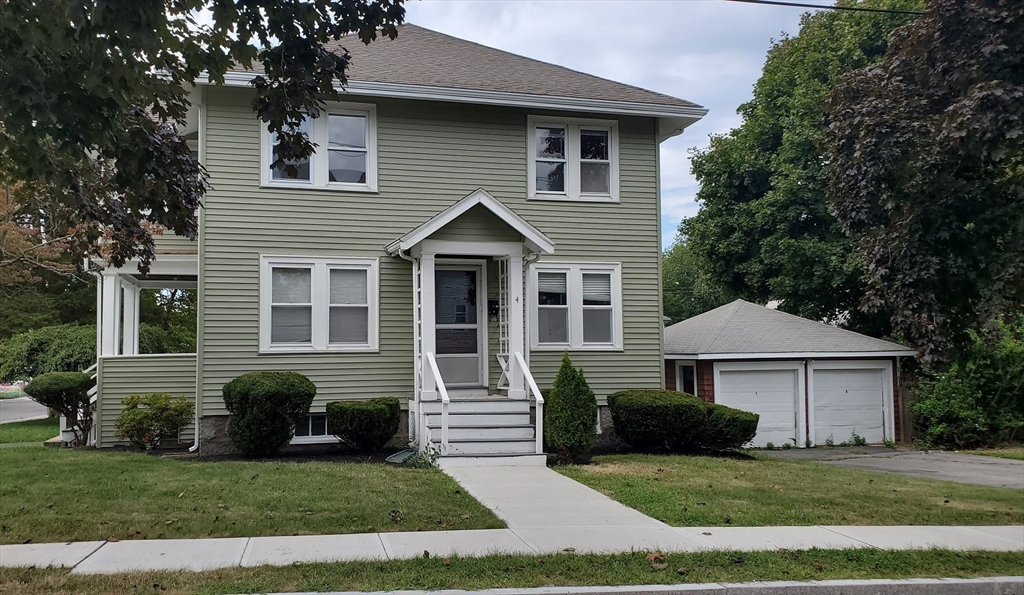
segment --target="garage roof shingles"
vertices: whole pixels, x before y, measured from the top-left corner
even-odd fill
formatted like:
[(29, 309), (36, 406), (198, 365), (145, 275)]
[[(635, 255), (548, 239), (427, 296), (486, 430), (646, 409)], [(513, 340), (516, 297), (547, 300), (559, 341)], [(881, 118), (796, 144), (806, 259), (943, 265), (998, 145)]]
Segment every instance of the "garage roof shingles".
[(815, 353), (829, 354), (910, 351), (907, 347), (764, 307), (740, 299), (728, 304), (665, 328), (665, 354), (670, 355)]
[(328, 45), (338, 48), (346, 48), (352, 57), (348, 77), (350, 81), (382, 83), (524, 94), (583, 99), (591, 99), (699, 109), (697, 104), (667, 95), (616, 82), (485, 46), (410, 24), (399, 26), (397, 39), (379, 38), (367, 46), (354, 35)]

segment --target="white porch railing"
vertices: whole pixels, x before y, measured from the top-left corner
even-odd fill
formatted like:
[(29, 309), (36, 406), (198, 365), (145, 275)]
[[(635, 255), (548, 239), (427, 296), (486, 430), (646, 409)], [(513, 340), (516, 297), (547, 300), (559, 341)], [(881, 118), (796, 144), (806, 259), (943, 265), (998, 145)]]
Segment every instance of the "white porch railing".
[[(448, 452), (449, 441), (448, 434), (449, 433), (448, 420), (450, 397), (444, 384), (433, 353), (428, 351), (425, 354), (428, 365), (428, 370), (432, 376), (441, 402), (441, 455)], [(421, 414), (425, 421), (426, 416)]]
[(517, 351), (513, 356), (514, 365), (509, 367), (513, 369), (518, 366), (526, 381), (529, 391), (536, 403), (535, 425), (536, 447), (536, 454), (543, 454), (543, 442), (544, 430), (543, 426), (544, 412), (544, 399), (539, 388), (526, 363), (522, 353)]

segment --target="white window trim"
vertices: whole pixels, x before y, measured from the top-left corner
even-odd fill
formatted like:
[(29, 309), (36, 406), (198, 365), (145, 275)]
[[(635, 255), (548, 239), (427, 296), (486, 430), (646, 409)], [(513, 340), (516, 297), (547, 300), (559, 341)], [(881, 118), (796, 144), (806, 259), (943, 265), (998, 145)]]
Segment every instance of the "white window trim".
[[(379, 348), (379, 260), (375, 258), (278, 256), (260, 255), (260, 298), (259, 353), (358, 352), (377, 352)], [(311, 283), (312, 311), (312, 341), (310, 345), (281, 344), (275, 345), (270, 342), (271, 332), (271, 304), (272, 282), (271, 271), (274, 266), (310, 267), (312, 271)], [(363, 269), (367, 271), (368, 302), (368, 343), (359, 345), (333, 344), (328, 343), (329, 297), (329, 271), (333, 268), (346, 268)]]
[[(619, 145), (618, 122), (614, 120), (567, 118), (555, 118), (544, 116), (527, 116), (527, 130), (528, 198), (538, 200), (597, 202), (619, 202)], [(537, 191), (536, 186), (536, 127), (557, 127), (566, 129), (565, 159), (566, 165), (565, 180), (566, 188), (565, 192)], [(609, 194), (584, 193), (580, 192), (580, 128), (609, 130)]]
[[(300, 445), (305, 444), (332, 444), (340, 442), (340, 439), (334, 435), (329, 434), (321, 436), (293, 436), (290, 441), (290, 444)], [(325, 415), (325, 413), (319, 412), (311, 412), (302, 419), (306, 420), (309, 416), (316, 415)]]
[[(268, 131), (264, 122), (258, 122), (261, 129), (261, 153), (260, 158), (261, 186), (272, 188), (298, 188), (361, 192), (378, 192), (377, 116), (375, 104), (353, 103), (328, 103), (321, 117), (311, 120), (311, 140), (316, 146), (316, 151), (310, 157), (310, 180), (296, 180), (274, 179), (269, 165), (273, 160), (273, 147), (274, 135)], [(358, 115), (366, 117), (367, 129), (366, 149), (367, 161), (366, 184), (329, 182), (328, 159), (328, 115)]]
[(682, 369), (685, 367), (694, 367), (694, 395), (697, 396), (697, 364), (696, 360), (675, 360), (675, 379), (676, 391), (680, 392), (684, 392)]
[[(531, 350), (548, 351), (582, 350), (587, 351), (619, 351), (623, 350), (622, 296), (621, 263), (578, 262), (572, 263), (548, 262), (530, 264), (527, 287), (530, 321), (529, 325)], [(540, 343), (537, 324), (538, 318), (538, 304), (537, 293), (539, 272), (563, 272), (567, 274), (567, 298), (569, 314), (568, 327), (569, 343)], [(596, 273), (611, 274), (612, 320), (612, 343), (583, 343), (583, 306), (582, 277), (583, 273)]]

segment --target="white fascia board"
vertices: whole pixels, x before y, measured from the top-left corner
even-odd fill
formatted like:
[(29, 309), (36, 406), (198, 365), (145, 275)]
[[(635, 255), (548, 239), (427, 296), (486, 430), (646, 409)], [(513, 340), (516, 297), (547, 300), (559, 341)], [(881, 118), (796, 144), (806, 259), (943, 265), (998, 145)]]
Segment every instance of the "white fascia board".
[(393, 255), (399, 251), (405, 251), (417, 245), (476, 205), (482, 205), (517, 232), (521, 234), (526, 242), (533, 250), (547, 254), (553, 253), (555, 243), (549, 238), (483, 189), (477, 189), (468, 195), (429, 220), (390, 244), (385, 248), (388, 253)]
[[(664, 140), (681, 133), (684, 128), (698, 121), (708, 113), (707, 109), (695, 106), (680, 106), (653, 104), (638, 102), (589, 99), (482, 90), (390, 83), (359, 81), (351, 81), (344, 87), (335, 84), (337, 90), (352, 95), (440, 101), (524, 107), (536, 109), (579, 111), (609, 114), (643, 116), (672, 119), (659, 129), (659, 139)], [(225, 74), (224, 85), (236, 87), (250, 87), (252, 79), (262, 73), (233, 71)], [(204, 72), (198, 79), (208, 79)]]
[[(194, 253), (187, 254), (159, 254), (151, 261), (149, 275), (198, 275), (198, 254)], [(110, 266), (104, 259), (95, 258), (90, 261), (108, 272), (115, 272), (121, 275), (138, 275), (139, 259), (130, 259), (120, 268)]]
[(918, 352), (908, 349), (907, 350), (844, 352), (791, 352), (769, 353), (737, 353), (715, 354), (666, 354), (665, 359), (690, 359), (722, 361), (727, 360), (778, 359), (825, 359), (848, 358), (879, 358), (916, 356)]

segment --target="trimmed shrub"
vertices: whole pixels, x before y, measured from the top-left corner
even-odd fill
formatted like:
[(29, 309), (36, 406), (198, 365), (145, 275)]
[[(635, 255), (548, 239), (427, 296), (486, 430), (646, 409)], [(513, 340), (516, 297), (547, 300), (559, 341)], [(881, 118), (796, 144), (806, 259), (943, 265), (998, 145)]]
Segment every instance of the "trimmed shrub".
[(94, 325), (82, 325), (69, 324), (42, 328), (18, 334), (9, 338), (0, 345), (0, 382), (6, 382), (31, 379), (52, 372), (76, 372), (87, 368), (96, 362), (96, 338)]
[(686, 393), (666, 390), (634, 390), (613, 393), (608, 399), (616, 434), (626, 442), (638, 449), (656, 451), (683, 451), (696, 449), (707, 417), (707, 403)]
[(548, 451), (556, 456), (558, 462), (569, 464), (581, 461), (589, 452), (593, 445), (596, 433), (597, 407), (595, 394), (590, 388), (581, 369), (574, 368), (567, 354), (565, 354), (550, 391), (545, 398), (544, 417), (544, 440)]
[(756, 432), (759, 415), (703, 401), (687, 393), (665, 390), (630, 390), (610, 394), (608, 399), (616, 434), (630, 445), (641, 450), (671, 452), (716, 451), (736, 449), (750, 441)]
[(241, 375), (228, 383), (222, 389), (225, 405), (230, 415), (227, 427), (228, 436), (239, 451), (250, 457), (262, 457), (277, 454), (293, 436), (295, 422), (307, 414), (316, 394), (316, 386), (305, 376), (292, 372), (254, 372)]
[(93, 423), (92, 408), (88, 391), (93, 387), (93, 381), (89, 374), (78, 372), (52, 372), (35, 377), (23, 390), (35, 401), (54, 410), (67, 419), (76, 436), (75, 443), (79, 445), (86, 444)]
[(756, 433), (759, 420), (758, 414), (740, 410), (717, 404), (705, 403), (707, 407), (707, 415), (696, 446), (700, 449), (714, 451), (734, 450), (740, 448), (753, 439)]
[(175, 436), (192, 421), (194, 413), (194, 402), (183, 396), (174, 398), (168, 393), (133, 394), (122, 400), (123, 408), (115, 423), (118, 436), (127, 440), (136, 446), (150, 450), (158, 446), (165, 437)]
[(376, 452), (382, 449), (395, 435), (399, 429), (401, 413), (399, 399), (392, 397), (383, 397), (359, 401), (340, 401), (328, 403), (326, 407), (328, 429), (336, 436), (345, 443), (361, 451), (368, 452)]

